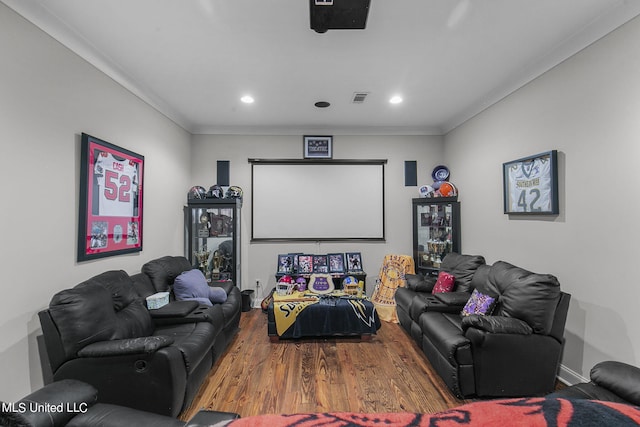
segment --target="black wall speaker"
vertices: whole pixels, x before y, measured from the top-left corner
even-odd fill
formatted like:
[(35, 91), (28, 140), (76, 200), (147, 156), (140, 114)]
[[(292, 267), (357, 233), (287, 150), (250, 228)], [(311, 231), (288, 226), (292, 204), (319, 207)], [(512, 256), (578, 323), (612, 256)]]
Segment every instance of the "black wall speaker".
[(405, 161), (405, 186), (417, 186), (417, 161)]
[(217, 180), (216, 184), (222, 186), (228, 186), (230, 185), (229, 181), (230, 161), (226, 160), (218, 160), (217, 163)]

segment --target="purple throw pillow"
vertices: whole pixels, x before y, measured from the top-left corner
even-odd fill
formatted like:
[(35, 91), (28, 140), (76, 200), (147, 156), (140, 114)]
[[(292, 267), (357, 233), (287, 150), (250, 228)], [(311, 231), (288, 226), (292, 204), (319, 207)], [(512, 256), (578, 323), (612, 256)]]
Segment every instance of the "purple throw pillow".
[(483, 294), (475, 288), (469, 299), (465, 305), (461, 313), (462, 316), (469, 316), (474, 314), (481, 315), (490, 315), (494, 308), (497, 301), (497, 298), (492, 297), (488, 295)]
[(173, 290), (177, 300), (193, 300), (206, 305), (211, 306), (213, 302), (222, 302), (226, 301), (226, 292), (221, 288), (215, 288), (221, 290), (224, 294), (223, 298), (218, 290), (211, 292), (214, 288), (210, 288), (203, 273), (197, 269), (193, 269), (181, 273), (174, 281)]

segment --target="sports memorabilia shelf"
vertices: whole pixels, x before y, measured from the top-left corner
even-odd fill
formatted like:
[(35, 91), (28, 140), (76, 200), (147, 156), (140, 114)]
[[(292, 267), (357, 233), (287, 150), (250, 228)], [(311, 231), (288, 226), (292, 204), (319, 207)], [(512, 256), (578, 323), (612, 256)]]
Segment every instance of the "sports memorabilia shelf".
[(209, 281), (223, 281), (232, 280), (241, 290), (240, 261), (240, 222), (242, 199), (218, 199), (206, 198), (204, 199), (190, 199), (184, 209), (185, 245), (185, 256), (195, 266), (201, 269)]
[(413, 249), (415, 265), (417, 271), (424, 274), (437, 274), (442, 260), (448, 252), (460, 252), (460, 205), (456, 197), (438, 197), (434, 198), (416, 198), (412, 199), (413, 210)]
[[(288, 276), (292, 278), (303, 279), (306, 285), (311, 286), (311, 279), (318, 277), (330, 277), (335, 289), (343, 289), (343, 283), (345, 279), (351, 276), (357, 282), (366, 282), (366, 274), (363, 270), (362, 263), (362, 256), (360, 252), (348, 252), (346, 253), (314, 254), (293, 253), (283, 254), (279, 254), (277, 262), (276, 282), (280, 282), (283, 277)], [(363, 290), (366, 294), (366, 285), (364, 285)]]

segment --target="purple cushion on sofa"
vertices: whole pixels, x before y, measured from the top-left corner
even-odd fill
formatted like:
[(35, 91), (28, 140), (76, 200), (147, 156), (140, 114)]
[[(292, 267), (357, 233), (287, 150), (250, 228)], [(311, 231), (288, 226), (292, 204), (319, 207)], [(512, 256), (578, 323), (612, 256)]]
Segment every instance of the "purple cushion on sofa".
[(194, 269), (183, 272), (177, 276), (174, 282), (173, 289), (176, 299), (177, 300), (194, 300), (207, 305), (213, 305), (209, 299), (209, 287), (203, 274), (200, 270)]
[(496, 302), (496, 298), (483, 294), (476, 289), (475, 288), (463, 309), (461, 313), (464, 316), (469, 316), (473, 314), (482, 315), (488, 315), (492, 312)]
[[(210, 288), (203, 273), (197, 269), (187, 271), (183, 272), (174, 280), (173, 290), (177, 300), (194, 300), (209, 306), (214, 302), (226, 302), (226, 293), (222, 288)], [(217, 289), (221, 290), (224, 294), (224, 300), (222, 300), (220, 293)]]
[(222, 303), (226, 302), (227, 298), (227, 294), (225, 290), (221, 287), (210, 287), (209, 290), (209, 298), (211, 302), (216, 303)]

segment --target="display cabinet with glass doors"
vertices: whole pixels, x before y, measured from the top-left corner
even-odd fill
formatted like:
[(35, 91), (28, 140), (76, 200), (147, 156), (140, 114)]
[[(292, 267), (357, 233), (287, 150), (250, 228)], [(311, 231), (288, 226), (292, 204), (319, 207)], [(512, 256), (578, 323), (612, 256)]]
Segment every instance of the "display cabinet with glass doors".
[(443, 260), (447, 253), (454, 252), (460, 252), (460, 205), (456, 198), (441, 198), (416, 198), (412, 200), (413, 209), (413, 250), (416, 272), (428, 275), (437, 275)]
[(240, 217), (242, 203), (241, 199), (193, 199), (184, 208), (185, 242), (185, 257), (196, 267), (203, 271), (208, 282), (225, 281), (233, 281), (241, 290), (240, 263)]

